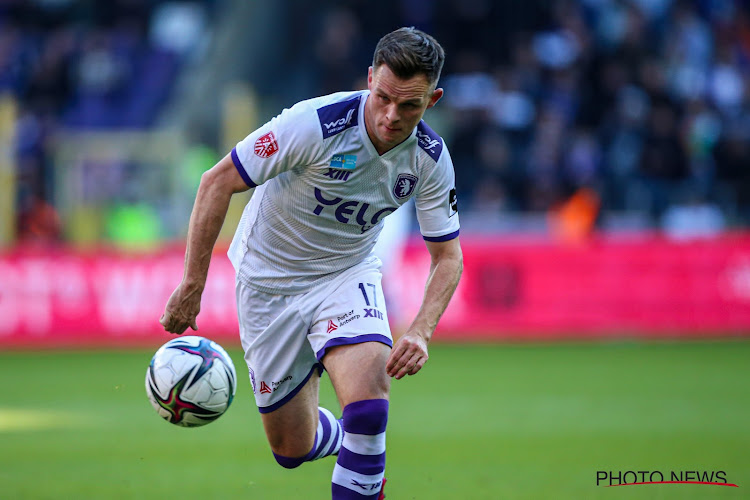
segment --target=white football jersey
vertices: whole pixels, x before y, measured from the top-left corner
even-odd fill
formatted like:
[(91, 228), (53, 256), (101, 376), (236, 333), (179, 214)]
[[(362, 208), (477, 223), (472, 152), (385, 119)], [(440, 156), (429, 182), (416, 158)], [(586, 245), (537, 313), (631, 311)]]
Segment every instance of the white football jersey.
[(338, 93), (301, 102), (288, 109), (242, 140), (231, 152), (232, 160), (245, 182), (256, 189), (243, 213), (229, 251), (229, 256), (240, 281), (263, 292), (290, 295), (306, 292), (316, 285), (332, 279), (341, 272), (369, 258), (377, 259), (371, 252), (383, 224), (383, 219), (413, 197), (422, 236), (429, 241), (446, 241), (458, 236), (459, 230), (453, 164), (442, 139), (421, 120), (407, 140), (380, 156), (367, 135), (364, 120), (365, 103), (370, 91)]

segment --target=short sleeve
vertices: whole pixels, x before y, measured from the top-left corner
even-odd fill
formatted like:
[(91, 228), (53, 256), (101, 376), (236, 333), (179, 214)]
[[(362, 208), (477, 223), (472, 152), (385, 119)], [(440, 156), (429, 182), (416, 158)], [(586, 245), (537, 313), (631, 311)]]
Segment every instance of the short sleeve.
[(251, 187), (257, 186), (296, 166), (302, 166), (311, 164), (320, 148), (322, 137), (317, 122), (315, 112), (305, 101), (286, 110), (250, 134), (236, 145), (231, 154), (232, 161), (246, 184)]
[(423, 182), (416, 196), (416, 211), (421, 233), (426, 241), (438, 242), (451, 240), (459, 236), (459, 221), (457, 205), (457, 195), (455, 187), (455, 174), (452, 161), (447, 148), (443, 148), (442, 154)]

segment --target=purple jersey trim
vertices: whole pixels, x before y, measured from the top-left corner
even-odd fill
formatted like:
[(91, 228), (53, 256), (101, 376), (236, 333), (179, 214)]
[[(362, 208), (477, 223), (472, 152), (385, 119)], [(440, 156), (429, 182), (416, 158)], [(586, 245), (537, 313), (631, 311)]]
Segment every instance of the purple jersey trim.
[(423, 149), (436, 162), (437, 162), (443, 150), (443, 139), (422, 120), (417, 126), (417, 132), (416, 134), (419, 147)]
[(423, 236), (424, 241), (435, 242), (443, 242), (448, 241), (454, 239), (459, 236), (459, 230), (457, 230), (449, 234), (437, 237), (433, 237)]
[(257, 184), (253, 182), (247, 173), (242, 165), (241, 161), (240, 161), (235, 148), (233, 148), (231, 152), (231, 157), (234, 165), (245, 183), (251, 188), (257, 187)]
[(296, 387), (287, 395), (277, 402), (269, 406), (263, 407), (258, 407), (259, 413), (269, 413), (279, 408), (285, 404), (293, 398), (302, 388), (307, 382), (315, 371), (317, 368), (321, 374), (322, 373), (321, 366), (316, 363), (308, 374), (300, 384)]
[(368, 342), (380, 342), (392, 348), (392, 340), (383, 335), (377, 334), (366, 334), (348, 338), (335, 338), (328, 341), (316, 354), (317, 359), (320, 361), (325, 355), (327, 350), (333, 347), (344, 345), (351, 345)]

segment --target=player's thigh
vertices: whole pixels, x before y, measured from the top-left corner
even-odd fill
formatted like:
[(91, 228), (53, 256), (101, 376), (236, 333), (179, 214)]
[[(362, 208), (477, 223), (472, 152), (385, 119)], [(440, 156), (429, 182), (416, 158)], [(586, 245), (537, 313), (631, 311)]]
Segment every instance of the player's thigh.
[(356, 266), (330, 283), (311, 294), (311, 302), (315, 307), (310, 316), (310, 330), (307, 337), (312, 349), (319, 361), (325, 358), (328, 352), (339, 347), (375, 342), (383, 344), (388, 351), (393, 344), (381, 282), (382, 276), (376, 263), (368, 261)]
[(380, 342), (365, 342), (356, 344), (343, 345), (329, 349), (322, 360), (331, 380), (342, 408), (353, 402), (371, 399), (389, 399), (390, 379), (386, 373), (385, 366), (391, 351), (390, 347)]
[(312, 325), (308, 337), (312, 349), (328, 371), (342, 407), (353, 401), (387, 397), (390, 382), (384, 369), (393, 343), (381, 283), (381, 275), (377, 262), (366, 261), (343, 274), (316, 293), (317, 306), (311, 320)]

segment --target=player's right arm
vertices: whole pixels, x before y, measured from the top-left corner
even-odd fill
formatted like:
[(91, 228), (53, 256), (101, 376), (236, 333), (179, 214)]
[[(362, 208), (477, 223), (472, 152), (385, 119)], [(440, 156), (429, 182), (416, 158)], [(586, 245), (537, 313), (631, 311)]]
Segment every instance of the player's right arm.
[(189, 327), (197, 331), (196, 318), (200, 310), (201, 295), (204, 290), (211, 257), (214, 246), (228, 210), (231, 195), (250, 189), (241, 176), (229, 154), (202, 175), (192, 212), (188, 230), (183, 279), (169, 299), (160, 320), (165, 330), (171, 333), (181, 334)]
[(216, 165), (202, 176), (189, 225), (183, 280), (170, 297), (160, 321), (167, 332), (181, 334), (189, 327), (197, 331), (196, 318), (200, 310), (201, 297), (205, 284), (213, 248), (226, 215), (232, 194), (260, 185), (297, 165), (309, 165), (320, 151), (321, 131), (313, 103), (304, 101), (284, 111), (240, 141), (234, 149)]

